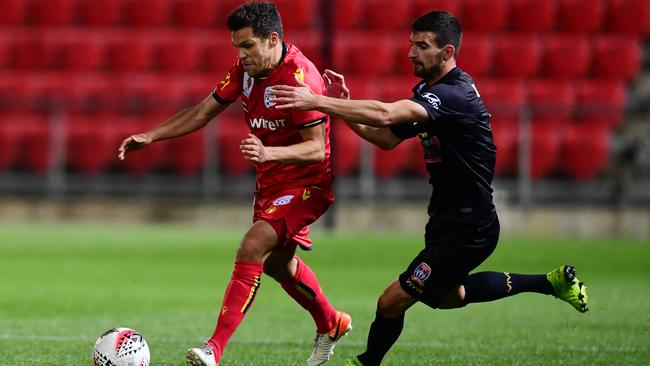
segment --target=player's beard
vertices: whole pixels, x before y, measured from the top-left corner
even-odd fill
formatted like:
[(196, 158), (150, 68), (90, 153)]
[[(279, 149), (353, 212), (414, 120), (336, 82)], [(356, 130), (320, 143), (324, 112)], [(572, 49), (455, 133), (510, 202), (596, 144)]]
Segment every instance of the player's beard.
[(414, 75), (421, 78), (425, 80), (430, 80), (438, 77), (442, 73), (444, 61), (443, 54), (444, 53), (440, 52), (435, 56), (435, 61), (430, 67), (426, 67), (421, 63), (419, 62), (420, 68), (416, 68), (414, 63)]

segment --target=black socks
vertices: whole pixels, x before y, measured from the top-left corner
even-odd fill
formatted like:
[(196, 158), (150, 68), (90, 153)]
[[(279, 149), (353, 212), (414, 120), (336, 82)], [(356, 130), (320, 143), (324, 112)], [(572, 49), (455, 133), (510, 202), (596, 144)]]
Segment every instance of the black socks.
[(399, 337), (402, 331), (404, 323), (404, 314), (397, 318), (393, 319), (385, 318), (376, 313), (376, 317), (371, 326), (369, 332), (366, 351), (362, 354), (356, 357), (362, 362), (364, 366), (372, 366), (379, 365), (385, 355)]
[(532, 275), (516, 274), (505, 272), (479, 272), (469, 276), (465, 288), (465, 304), (492, 301), (524, 292), (534, 292), (549, 295), (555, 293), (552, 284), (547, 280), (546, 275)]

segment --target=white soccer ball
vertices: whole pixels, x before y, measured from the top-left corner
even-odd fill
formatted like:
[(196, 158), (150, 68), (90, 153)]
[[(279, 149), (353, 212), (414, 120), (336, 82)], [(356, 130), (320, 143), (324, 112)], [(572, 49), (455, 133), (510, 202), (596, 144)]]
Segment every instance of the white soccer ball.
[(93, 353), (93, 362), (94, 366), (148, 366), (150, 362), (150, 351), (146, 341), (143, 336), (133, 329), (122, 327), (118, 327), (109, 330), (101, 336), (95, 343)]

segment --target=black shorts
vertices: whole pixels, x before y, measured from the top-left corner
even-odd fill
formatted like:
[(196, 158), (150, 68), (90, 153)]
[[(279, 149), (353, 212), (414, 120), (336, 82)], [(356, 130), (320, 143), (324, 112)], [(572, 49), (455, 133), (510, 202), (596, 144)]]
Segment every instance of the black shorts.
[(416, 298), (421, 302), (433, 308), (438, 308), (441, 302), (455, 286), (466, 283), (469, 273), (489, 257), (497, 245), (500, 228), (497, 216), (490, 223), (482, 227), (469, 230), (460, 228), (443, 232), (429, 233), (426, 247), (416, 256), (407, 269), (399, 277), (400, 285), (407, 293)]

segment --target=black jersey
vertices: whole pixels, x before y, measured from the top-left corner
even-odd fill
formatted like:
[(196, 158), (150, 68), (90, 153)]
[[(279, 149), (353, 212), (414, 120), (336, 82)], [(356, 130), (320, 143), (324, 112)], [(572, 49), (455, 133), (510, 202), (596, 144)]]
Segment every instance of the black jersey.
[(425, 164), (430, 175), (429, 181), (433, 188), (428, 209), (430, 218), (427, 227), (427, 234), (440, 230), (445, 231), (462, 226), (480, 227), (489, 224), (496, 216), (495, 208), (493, 204), (491, 183), (494, 172), (496, 150), (489, 121), (490, 117), (470, 76), (458, 68), (454, 68), (436, 83), (428, 87), (424, 80), (413, 88), (413, 96), (411, 100), (423, 106), (428, 112), (430, 120), (422, 123), (408, 123), (392, 126), (391, 130), (396, 137), (403, 139), (418, 136), (423, 147)]

